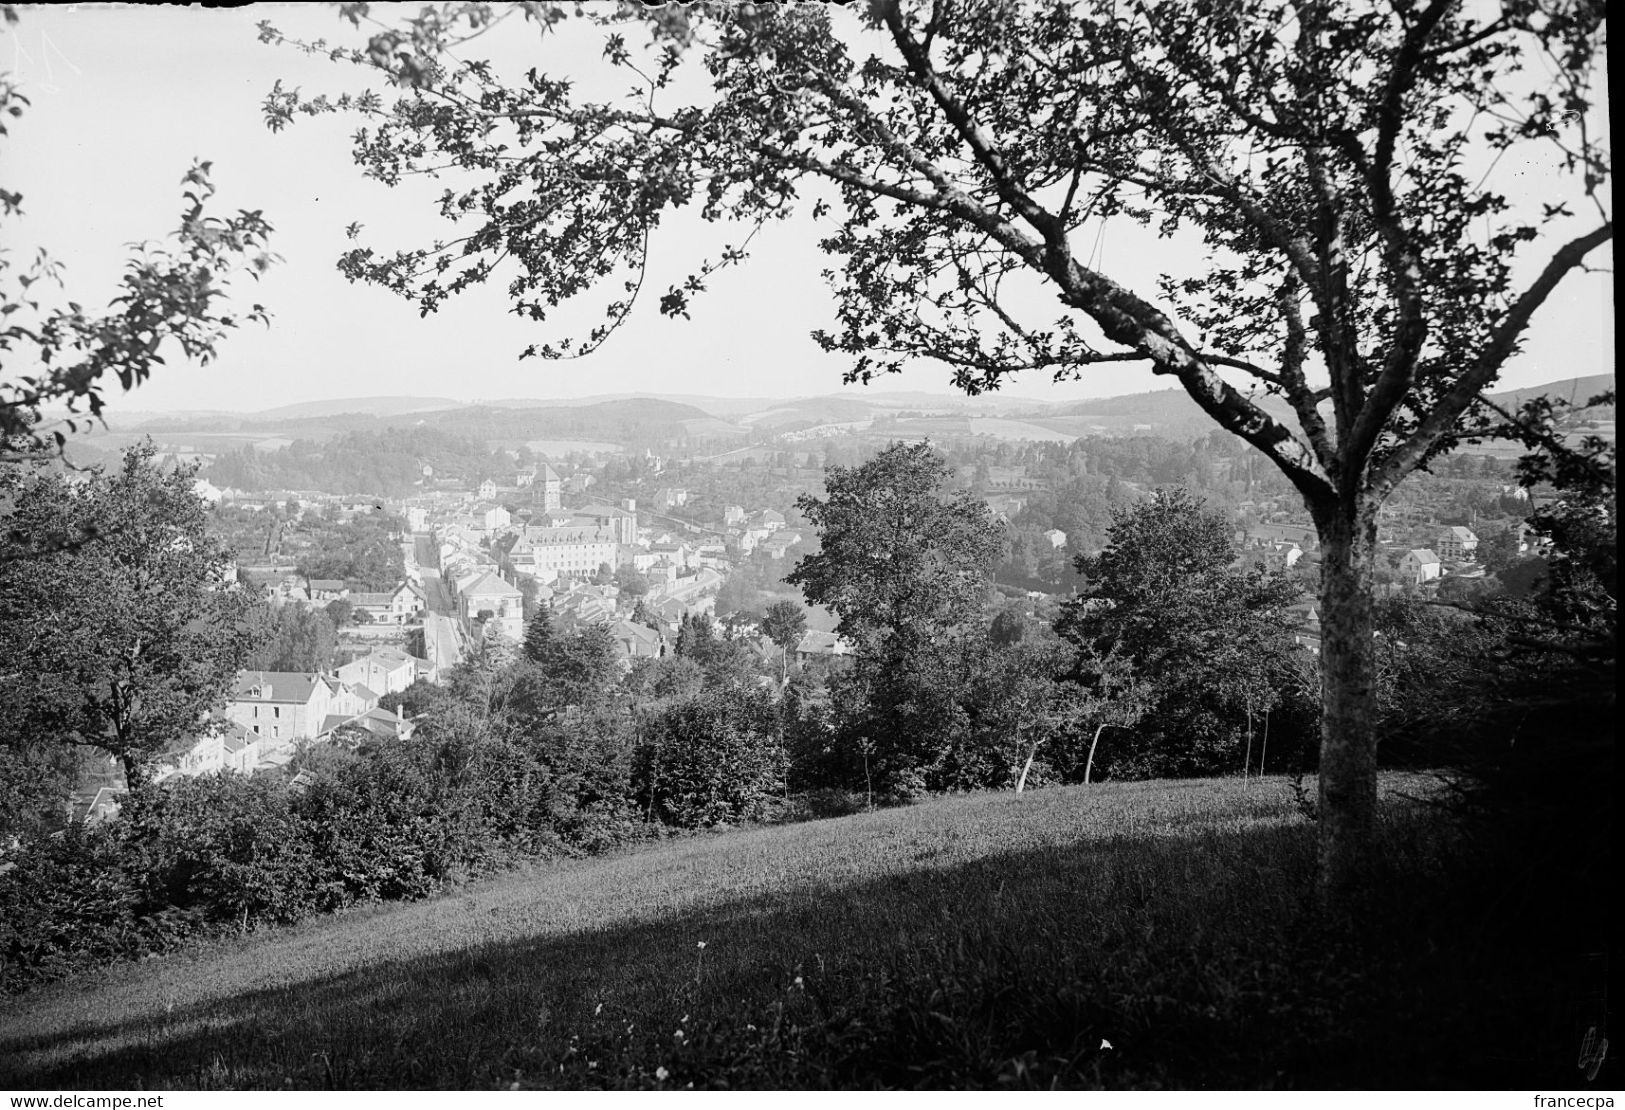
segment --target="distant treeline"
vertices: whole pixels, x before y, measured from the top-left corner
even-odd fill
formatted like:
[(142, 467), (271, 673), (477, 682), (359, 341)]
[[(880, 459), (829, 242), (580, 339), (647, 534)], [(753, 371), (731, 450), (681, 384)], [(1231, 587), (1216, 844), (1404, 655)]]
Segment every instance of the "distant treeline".
[(431, 424), (447, 432), (493, 440), (520, 442), (532, 439), (556, 439), (610, 442), (629, 447), (649, 447), (686, 439), (691, 421), (715, 425), (715, 419), (698, 407), (650, 398), (636, 398), (585, 405), (524, 409), (469, 407), (431, 415)]
[(312, 490), (326, 493), (389, 496), (405, 495), (424, 478), (424, 466), (430, 467), (434, 477), (476, 481), (513, 472), (512, 461), (477, 438), (424, 427), (346, 432), (324, 443), (300, 438), (286, 447), (267, 452), (246, 448), (219, 457), (202, 474), (217, 486), (252, 491), (276, 489)]
[(493, 445), (504, 444), (516, 447), (535, 439), (578, 440), (614, 443), (633, 451), (689, 441), (691, 426), (709, 428), (703, 443), (716, 443), (716, 421), (697, 407), (649, 399), (637, 399), (582, 406), (530, 409), (474, 407), (415, 416), (413, 426), (347, 430), (328, 438), (298, 438), (288, 447), (266, 452), (246, 448), (219, 457), (203, 474), (216, 485), (246, 490), (295, 489), (389, 496), (404, 494), (423, 477), (423, 466), (432, 466), (434, 477), (473, 481), (512, 474), (512, 460)]

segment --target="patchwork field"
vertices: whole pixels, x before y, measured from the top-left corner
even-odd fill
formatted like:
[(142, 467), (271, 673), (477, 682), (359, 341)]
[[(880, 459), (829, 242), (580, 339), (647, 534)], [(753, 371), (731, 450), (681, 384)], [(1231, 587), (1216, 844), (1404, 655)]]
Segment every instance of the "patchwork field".
[(968, 421), (970, 433), (974, 435), (986, 435), (1001, 439), (1016, 441), (1071, 443), (1077, 437), (1027, 421), (1001, 418), (973, 418)]
[(1407, 800), (1424, 781), (1390, 781), (1382, 879), (1359, 922), (1324, 918), (1312, 899), (1313, 831), (1282, 779), (1120, 784), (950, 798), (836, 819), (722, 833), (501, 877), (422, 904), (369, 909), (101, 972), (6, 1000), (0, 1008), (0, 1085), (24, 1088), (991, 1087), (1573, 1086), (1567, 1003), (1541, 965), (1494, 962), (1501, 931), (1462, 927), (1497, 880), (1445, 870), (1455, 839), (1437, 816)]
[(614, 454), (624, 451), (623, 447), (617, 444), (602, 441), (557, 439), (536, 439), (524, 443), (530, 450), (545, 457), (558, 457), (577, 452), (589, 454), (599, 453)]

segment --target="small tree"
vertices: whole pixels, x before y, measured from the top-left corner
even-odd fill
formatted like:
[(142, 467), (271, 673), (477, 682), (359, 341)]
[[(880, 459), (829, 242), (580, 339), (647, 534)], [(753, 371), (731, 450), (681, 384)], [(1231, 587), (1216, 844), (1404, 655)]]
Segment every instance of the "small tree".
[[(0, 540), (0, 639), (9, 654), (0, 683), (0, 715), (35, 733), (63, 743), (97, 748), (118, 759), (132, 788), (144, 781), (150, 761), (196, 734), (207, 714), (221, 706), (252, 645), (254, 602), (240, 585), (226, 580), (227, 551), (208, 532), (203, 503), (192, 490), (195, 468), (160, 469), (151, 442), (128, 451), (116, 472), (93, 472), (87, 481), (71, 485), (58, 473), (0, 470), (0, 489), (15, 502), (8, 530)], [(76, 547), (41, 552), (41, 537), (89, 534), (96, 538)]]
[(522, 618), (528, 623), (532, 619), (540, 606), (539, 595), (539, 584), (534, 576), (511, 571), (512, 563), (508, 560), (508, 569), (505, 573), (510, 574), (522, 596), (521, 607)]
[(633, 623), (639, 624), (656, 631), (661, 631), (661, 623), (643, 599), (639, 598), (633, 608), (630, 618)]
[(781, 689), (788, 683), (787, 661), (789, 651), (798, 644), (806, 628), (806, 617), (803, 608), (792, 601), (784, 600), (773, 603), (767, 607), (761, 624), (762, 630), (773, 644), (779, 648), (781, 653)]
[(1295, 587), (1257, 572), (1229, 568), (1234, 556), (1228, 522), (1185, 490), (1158, 490), (1149, 501), (1115, 513), (1107, 547), (1096, 558), (1080, 557), (1077, 567), (1088, 583), (1079, 597), (1064, 604), (1056, 629), (1094, 658), (1121, 657), (1153, 692), (1139, 729), (1141, 744), (1130, 755), (1141, 774), (1213, 773), (1224, 767), (1237, 733), (1250, 727), (1252, 713), (1272, 704), (1286, 654), (1296, 651), (1283, 611), (1296, 597)]
[(554, 624), (551, 605), (543, 601), (527, 624), (522, 649), (524, 656), (531, 662), (545, 666), (551, 663), (559, 642), (559, 636)]
[(245, 664), (250, 668), (258, 670), (303, 672), (324, 671), (332, 668), (337, 639), (337, 631), (325, 611), (309, 609), (298, 604), (284, 604), (267, 614), (265, 636), (255, 647)]
[(1022, 607), (1017, 604), (1010, 604), (999, 610), (992, 622), (989, 633), (991, 641), (996, 645), (1003, 647), (1015, 646), (1021, 643), (1025, 636), (1027, 619)]
[(974, 729), (982, 735), (979, 744), (995, 756), (985, 785), (1012, 786), (1020, 794), (1043, 768), (1039, 757), (1076, 728), (1074, 719), (1079, 688), (1063, 681), (1072, 657), (1068, 646), (1051, 635), (1047, 641), (997, 642), (990, 635), (968, 662), (966, 699), (974, 719)]
[(325, 606), (324, 611), (335, 629), (345, 628), (353, 623), (354, 608), (349, 600), (340, 598), (330, 602)]
[(629, 564), (622, 566), (616, 570), (614, 580), (621, 593), (628, 597), (640, 599), (650, 591), (650, 584), (648, 578)]
[(803, 494), (796, 506), (820, 535), (821, 551), (803, 557), (785, 580), (802, 588), (811, 603), (829, 606), (839, 617), (838, 631), (870, 656), (908, 650), (978, 614), (989, 590), (991, 568), (1000, 549), (1000, 531), (984, 504), (967, 494), (947, 494), (944, 488), (950, 472), (946, 460), (926, 443), (897, 443), (859, 467), (835, 467), (826, 472), (824, 498)]
[(1000, 549), (1000, 531), (984, 504), (967, 494), (946, 492), (949, 466), (928, 444), (894, 444), (860, 467), (835, 467), (825, 474), (826, 497), (803, 496), (796, 504), (820, 535), (820, 552), (803, 557), (785, 581), (801, 586), (810, 602), (831, 607), (839, 618), (838, 631), (857, 646), (856, 676), (838, 689), (863, 701), (841, 715), (850, 742), (868, 745), (867, 772), (895, 797), (910, 797), (930, 786), (949, 788), (983, 783), (982, 753), (973, 754), (969, 715), (958, 695), (967, 651), (973, 651), (993, 564)]
[(675, 655), (691, 659), (703, 667), (712, 661), (720, 646), (714, 624), (709, 615), (702, 613), (687, 613), (681, 619), (675, 645)]
[(1519, 556), (1519, 529), (1515, 526), (1511, 528), (1499, 528), (1487, 529), (1480, 533), (1477, 558), (1489, 573), (1496, 574), (1512, 564)]
[(619, 652), (607, 625), (589, 624), (580, 627), (569, 635), (561, 636), (535, 669), (548, 689), (548, 698), (554, 705), (579, 707), (596, 704), (611, 695), (621, 675)]

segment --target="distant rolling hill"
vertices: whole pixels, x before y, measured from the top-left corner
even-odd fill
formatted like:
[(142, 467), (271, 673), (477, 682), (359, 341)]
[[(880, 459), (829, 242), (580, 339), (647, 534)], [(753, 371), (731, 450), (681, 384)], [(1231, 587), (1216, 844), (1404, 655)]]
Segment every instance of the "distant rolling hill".
[(651, 398), (631, 398), (580, 405), (553, 405), (531, 408), (469, 406), (419, 416), (423, 424), (443, 431), (479, 437), (495, 443), (512, 444), (540, 439), (605, 441), (620, 444), (645, 444), (694, 437), (744, 438), (747, 430), (721, 420), (697, 406)]
[(1510, 408), (1522, 405), (1527, 401), (1539, 396), (1545, 396), (1567, 400), (1580, 409), (1593, 397), (1615, 388), (1615, 374), (1603, 374), (1560, 380), (1533, 387), (1511, 390), (1488, 395), (1489, 399), (1504, 407)]
[(783, 398), (755, 397), (718, 397), (689, 394), (628, 394), (601, 395), (572, 399), (514, 398), (475, 402), (488, 407), (522, 409), (565, 407), (582, 407), (612, 402), (632, 400), (656, 400), (691, 406), (702, 410), (712, 416), (726, 420), (785, 403)]
[(387, 417), (453, 408), (461, 403), (451, 398), (427, 398), (403, 396), (384, 396), (304, 402), (292, 404), (254, 413), (251, 418), (255, 423), (273, 422), (353, 414), (381, 417)]
[[(690, 394), (638, 395), (552, 400), (509, 399), (470, 404), (449, 399), (393, 396), (304, 402), (251, 413), (205, 412), (113, 413), (109, 429), (86, 436), (84, 457), (120, 449), (146, 435), (165, 445), (209, 453), (253, 444), (264, 451), (296, 438), (325, 440), (348, 431), (380, 431), (392, 427), (428, 427), (509, 447), (539, 440), (624, 446), (662, 443), (744, 441), (754, 432), (792, 433), (826, 425), (859, 425), (886, 416), (888, 435), (989, 435), (1008, 440), (1063, 441), (1090, 435), (1145, 435), (1191, 440), (1210, 434), (1216, 426), (1180, 388), (1162, 390), (1079, 401), (1053, 402), (1026, 397), (856, 390), (799, 398), (724, 398)], [(1614, 374), (1565, 379), (1490, 395), (1502, 407), (1515, 408), (1537, 394), (1559, 397), (1580, 403), (1614, 386)], [(1278, 398), (1263, 397), (1266, 410), (1296, 426), (1288, 406)], [(1612, 410), (1575, 412), (1571, 420), (1611, 420)]]
[[(1213, 432), (1215, 424), (1181, 388), (1075, 402), (1052, 414), (1026, 416), (1028, 422), (1051, 431), (1073, 435), (1106, 434), (1142, 434), (1181, 438), (1198, 438)], [(1591, 397), (1614, 388), (1614, 374), (1561, 380), (1487, 395), (1488, 399), (1506, 408), (1515, 408), (1535, 396), (1561, 397), (1582, 404)], [(1266, 411), (1296, 428), (1296, 419), (1285, 400), (1267, 396), (1260, 399)]]
[(823, 424), (854, 423), (873, 419), (879, 409), (864, 399), (830, 396), (777, 402), (772, 407), (740, 416), (740, 421), (753, 427), (775, 430), (799, 429)]

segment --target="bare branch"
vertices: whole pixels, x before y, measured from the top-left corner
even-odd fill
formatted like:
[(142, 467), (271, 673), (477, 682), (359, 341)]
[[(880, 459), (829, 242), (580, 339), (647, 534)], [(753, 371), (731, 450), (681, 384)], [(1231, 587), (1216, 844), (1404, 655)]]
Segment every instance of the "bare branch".
[(1383, 243), (1387, 270), (1397, 311), (1383, 369), (1365, 398), (1344, 438), (1344, 463), (1350, 473), (1362, 468), (1388, 419), (1413, 382), (1417, 360), (1429, 330), (1421, 293), (1422, 270), (1420, 254), (1398, 216), (1391, 174), (1398, 135), (1406, 117), (1405, 100), (1414, 87), (1426, 42), (1450, 9), (1452, 0), (1434, 0), (1408, 28), (1394, 61), (1379, 109), (1377, 142), (1366, 176), (1374, 224)]

